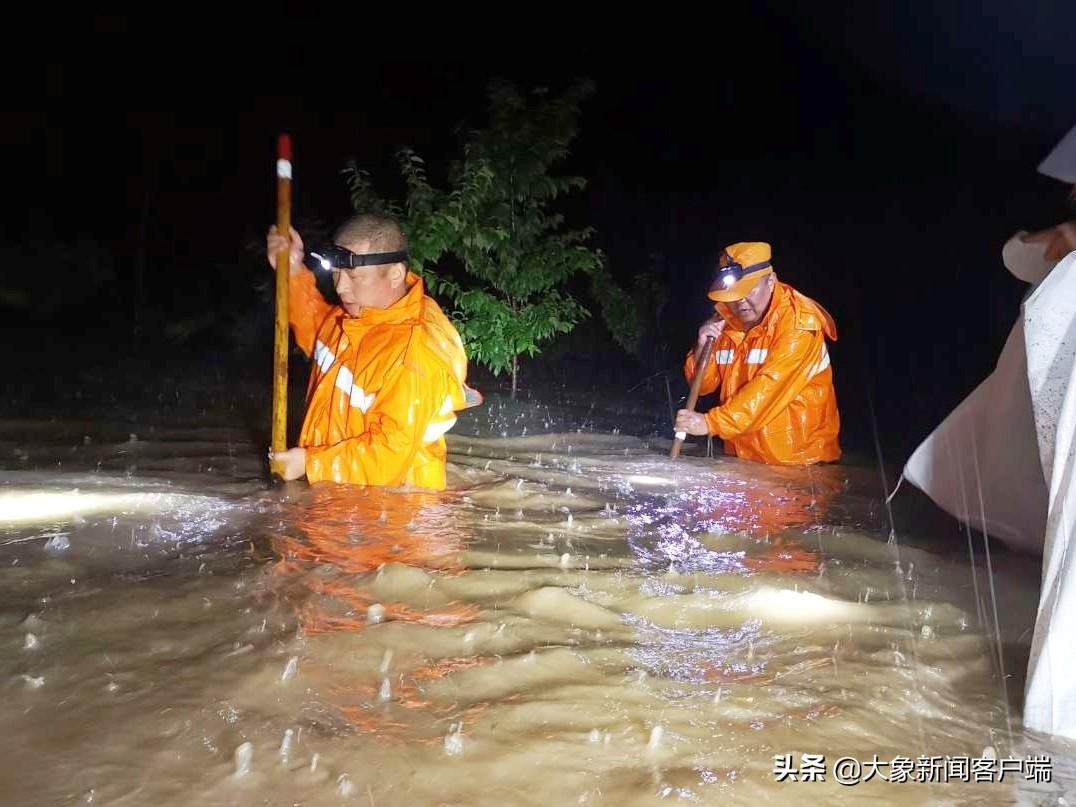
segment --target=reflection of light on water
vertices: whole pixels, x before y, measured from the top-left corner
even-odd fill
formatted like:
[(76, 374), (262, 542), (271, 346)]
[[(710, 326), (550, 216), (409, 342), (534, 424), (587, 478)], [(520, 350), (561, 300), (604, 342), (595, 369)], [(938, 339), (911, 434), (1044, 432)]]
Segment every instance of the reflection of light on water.
[(627, 479), (634, 484), (647, 485), (655, 485), (672, 486), (676, 484), (674, 480), (661, 477), (646, 475), (629, 475)]
[[(15, 531), (15, 536), (4, 540), (2, 546), (10, 546), (30, 541), (48, 539), (44, 546), (49, 551), (66, 551), (71, 545), (69, 524), (82, 525), (84, 518), (105, 517), (114, 531), (120, 518), (130, 522), (130, 548), (198, 541), (229, 525), (224, 511), (235, 511), (231, 505), (217, 498), (182, 493), (138, 492), (116, 493), (25, 489), (0, 493), (0, 527)], [(35, 525), (49, 525), (57, 527), (60, 531), (33, 532)]]
[(697, 488), (692, 490), (641, 499), (627, 509), (626, 516), (633, 529), (628, 541), (638, 559), (644, 564), (686, 573), (695, 572), (752, 574), (744, 564), (745, 552), (741, 550), (731, 551), (708, 550), (693, 533), (698, 530), (721, 533), (728, 531), (712, 520), (696, 524), (687, 514), (692, 511), (710, 514), (735, 511), (736, 506), (742, 506), (743, 491), (709, 488)]
[(870, 607), (837, 599), (833, 599), (807, 591), (785, 589), (763, 588), (745, 594), (740, 603), (764, 619), (779, 619), (787, 622), (804, 623), (840, 620), (849, 621), (868, 621), (873, 612)]
[[(689, 630), (660, 627), (631, 614), (624, 614), (625, 621), (637, 627), (637, 644), (629, 652), (649, 675), (684, 683), (705, 684), (740, 680), (757, 677), (765, 671), (765, 662), (748, 657), (746, 650), (762, 641), (760, 620), (749, 620), (741, 626), (731, 629), (709, 628), (701, 630)], [(674, 688), (665, 693), (671, 697), (690, 697), (697, 694), (695, 690)]]
[(70, 519), (76, 516), (105, 512), (140, 511), (155, 511), (167, 507), (169, 494), (126, 493), (122, 494), (84, 493), (75, 490), (67, 492), (11, 492), (0, 494), (0, 524), (20, 524)]

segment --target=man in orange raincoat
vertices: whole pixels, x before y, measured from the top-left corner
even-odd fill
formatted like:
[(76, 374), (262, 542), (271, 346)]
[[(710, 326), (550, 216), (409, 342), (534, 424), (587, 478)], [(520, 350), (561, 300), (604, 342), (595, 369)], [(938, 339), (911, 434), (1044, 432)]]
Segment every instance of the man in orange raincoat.
[[(467, 359), (459, 334), (436, 302), (425, 293), (422, 279), (407, 268), (407, 241), (399, 225), (391, 219), (370, 215), (354, 216), (338, 230), (331, 245), (311, 251), (305, 263), (303, 241), (293, 228), (290, 234), (289, 320), (297, 345), (313, 362), (307, 395), (307, 410), (297, 446), (281, 453), (285, 481), (306, 476), (308, 481), (443, 490), (446, 486), (446, 447), (444, 435), (456, 422), (456, 412), (480, 403), (483, 398), (466, 384)], [(315, 277), (305, 264), (330, 273), (341, 303), (329, 304), (316, 288)], [(267, 238), (268, 260), (275, 269), (276, 256), (289, 242), (273, 226)]]
[(687, 355), (683, 370), (689, 382), (694, 379), (701, 350), (708, 336), (714, 336), (712, 355), (703, 371), (700, 396), (720, 390), (721, 404), (702, 414), (682, 408), (677, 414), (675, 430), (694, 435), (714, 435), (725, 441), (725, 452), (748, 460), (772, 464), (795, 465), (837, 461), (841, 455), (838, 438), (840, 421), (826, 339), (836, 340), (836, 327), (830, 315), (817, 303), (776, 278), (769, 243), (745, 242), (729, 245), (722, 254), (708, 297), (715, 302), (715, 315), (699, 327), (697, 348)]

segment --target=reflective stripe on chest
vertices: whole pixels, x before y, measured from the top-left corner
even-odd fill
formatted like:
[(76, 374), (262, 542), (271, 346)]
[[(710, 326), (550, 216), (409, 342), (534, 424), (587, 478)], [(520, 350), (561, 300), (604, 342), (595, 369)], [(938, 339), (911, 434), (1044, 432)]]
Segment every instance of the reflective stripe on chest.
[[(768, 355), (768, 349), (764, 348), (752, 348), (747, 352), (745, 364), (760, 364), (764, 362)], [(719, 350), (714, 355), (714, 360), (717, 365), (727, 365), (732, 364), (735, 358), (736, 351), (732, 350)]]
[[(364, 414), (368, 412), (376, 398), (376, 393), (367, 393), (362, 387), (355, 384), (352, 371), (346, 367), (340, 367), (335, 380), (335, 387), (349, 397), (350, 405), (358, 409)], [(324, 375), (336, 363), (336, 357), (325, 344), (317, 340), (314, 351), (314, 361)]]

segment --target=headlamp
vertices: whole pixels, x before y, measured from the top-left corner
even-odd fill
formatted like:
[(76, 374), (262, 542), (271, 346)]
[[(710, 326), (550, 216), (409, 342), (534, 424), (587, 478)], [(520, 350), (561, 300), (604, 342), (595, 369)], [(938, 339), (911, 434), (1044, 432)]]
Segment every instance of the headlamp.
[(307, 265), (315, 271), (334, 271), (345, 270), (362, 266), (384, 265), (407, 261), (409, 254), (407, 250), (362, 254), (358, 254), (342, 246), (333, 244), (318, 249), (309, 251), (307, 257)]
[(723, 265), (718, 266), (716, 278), (716, 284), (725, 289), (731, 288), (745, 276), (755, 272), (764, 270), (772, 266), (770, 260), (745, 266), (733, 260), (725, 253), (722, 257)]

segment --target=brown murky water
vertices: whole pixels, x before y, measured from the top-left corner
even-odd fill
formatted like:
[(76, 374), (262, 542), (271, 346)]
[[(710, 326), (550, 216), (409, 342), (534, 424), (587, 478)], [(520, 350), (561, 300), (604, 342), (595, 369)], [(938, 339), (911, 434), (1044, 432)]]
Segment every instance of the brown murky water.
[[(1076, 786), (1076, 749), (1023, 731), (1018, 723), (1019, 681), (998, 675), (1029, 642), (1038, 572), (1033, 559), (994, 556), (994, 594), (978, 556), (974, 576), (966, 545), (942, 549), (904, 529), (892, 543), (876, 470), (851, 467), (777, 469), (697, 456), (670, 462), (665, 447), (618, 434), (586, 432), (452, 438), (451, 490), (438, 495), (297, 484), (270, 491), (259, 481), (262, 451), (235, 428), (156, 429), (136, 438), (98, 424), (8, 423), (0, 429), (0, 662), (0, 792), (4, 804), (538, 805), (695, 803), (1055, 804)], [(786, 753), (798, 776), (779, 773)]]

